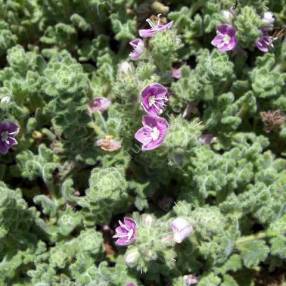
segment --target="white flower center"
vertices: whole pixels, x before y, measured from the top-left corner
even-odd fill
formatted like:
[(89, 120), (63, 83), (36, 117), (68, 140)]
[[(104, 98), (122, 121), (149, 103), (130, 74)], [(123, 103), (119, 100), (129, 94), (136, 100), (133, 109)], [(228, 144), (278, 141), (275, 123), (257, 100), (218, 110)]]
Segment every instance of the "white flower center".
[(1, 133), (1, 141), (7, 143), (9, 136), (9, 135), (8, 131), (5, 131)]
[(151, 106), (155, 105), (156, 101), (156, 100), (155, 96), (150, 96), (148, 100), (149, 106)]
[(159, 130), (157, 129), (159, 128), (154, 127), (151, 132), (151, 137), (153, 141), (155, 141), (159, 138), (160, 134)]
[(231, 37), (228, 35), (224, 35), (223, 40), (223, 41), (225, 44), (229, 44), (231, 40)]

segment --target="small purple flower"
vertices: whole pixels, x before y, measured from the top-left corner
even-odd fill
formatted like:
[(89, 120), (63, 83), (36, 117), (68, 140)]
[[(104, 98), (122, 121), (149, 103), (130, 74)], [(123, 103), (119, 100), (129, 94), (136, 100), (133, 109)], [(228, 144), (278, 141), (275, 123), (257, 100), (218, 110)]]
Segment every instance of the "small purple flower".
[(261, 51), (265, 53), (269, 51), (271, 47), (272, 49), (273, 47), (273, 37), (269, 36), (269, 33), (268, 35), (267, 31), (262, 31), (262, 35), (256, 42), (256, 47)]
[(160, 115), (164, 110), (165, 106), (168, 101), (168, 89), (162, 85), (158, 83), (153, 83), (144, 88), (142, 92), (141, 93), (141, 104), (144, 110), (148, 113), (156, 115)]
[(177, 217), (179, 218), (174, 219), (171, 224), (171, 228), (173, 232), (173, 239), (176, 243), (180, 243), (184, 240), (190, 235), (192, 234), (193, 230), (193, 228), (191, 224), (185, 219), (181, 217)]
[(180, 79), (182, 76), (182, 72), (181, 68), (172, 68), (171, 73), (172, 78), (176, 79)]
[(216, 47), (217, 47), (220, 52), (224, 52), (233, 50), (236, 46), (238, 41), (237, 40), (236, 35), (236, 31), (234, 27), (230, 25), (224, 24), (222, 25), (220, 25), (217, 29), (217, 33), (216, 37), (212, 40), (211, 44)]
[(128, 43), (133, 47), (133, 51), (129, 54), (130, 58), (134, 61), (138, 60), (142, 55), (144, 51), (144, 41), (142, 39), (138, 38), (133, 40)]
[(136, 230), (137, 226), (135, 221), (131, 218), (127, 217), (124, 217), (124, 222), (122, 223), (119, 219), (119, 225), (115, 230), (116, 234), (112, 237), (118, 239), (114, 242), (118, 245), (121, 246), (126, 246), (132, 243), (136, 240)]
[(142, 151), (152, 150), (158, 148), (164, 141), (167, 134), (168, 129), (169, 125), (166, 119), (152, 115), (147, 115), (143, 117), (143, 122), (142, 120), (143, 127), (138, 130), (135, 135), (135, 139), (141, 143), (142, 143)]
[(214, 135), (210, 133), (206, 133), (206, 134), (201, 135), (199, 139), (199, 142), (204, 145), (208, 145), (212, 143), (214, 139)]
[(107, 110), (111, 104), (111, 102), (108, 98), (102, 97), (96, 97), (98, 98), (94, 98), (89, 104), (88, 108), (90, 113), (97, 112), (103, 112)]
[(143, 38), (148, 38), (153, 37), (157, 34), (156, 33), (165, 31), (171, 29), (173, 25), (173, 21), (170, 22), (166, 24), (161, 24), (160, 21), (160, 15), (158, 15), (159, 18), (157, 23), (153, 23), (150, 18), (145, 21), (147, 21), (151, 28), (149, 29), (143, 29), (139, 30), (139, 35)]
[(19, 132), (19, 127), (17, 124), (10, 122), (1, 122), (0, 125), (0, 153), (4, 155), (7, 154), (10, 148), (17, 144), (17, 142), (15, 138), (16, 136)]

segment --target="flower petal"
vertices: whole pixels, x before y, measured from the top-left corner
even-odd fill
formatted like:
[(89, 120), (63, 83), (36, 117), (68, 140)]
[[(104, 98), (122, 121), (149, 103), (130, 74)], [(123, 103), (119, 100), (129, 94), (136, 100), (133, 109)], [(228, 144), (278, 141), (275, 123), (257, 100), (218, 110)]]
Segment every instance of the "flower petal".
[(152, 141), (151, 132), (152, 130), (150, 128), (146, 127), (143, 127), (141, 128), (136, 132), (134, 138), (135, 136), (135, 139), (144, 145), (148, 144)]
[(145, 38), (149, 38), (155, 36), (156, 32), (156, 29), (155, 31), (152, 27), (151, 29), (140, 29), (139, 32), (140, 37)]

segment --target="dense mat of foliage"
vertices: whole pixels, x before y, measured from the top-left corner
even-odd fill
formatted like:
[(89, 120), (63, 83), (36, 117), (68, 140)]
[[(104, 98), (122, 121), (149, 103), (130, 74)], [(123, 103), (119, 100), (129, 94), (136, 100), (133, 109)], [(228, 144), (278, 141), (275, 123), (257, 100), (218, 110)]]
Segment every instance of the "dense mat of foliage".
[[(263, 53), (256, 42), (263, 33), (263, 14), (269, 10), (276, 16), (274, 27), (282, 27), (286, 20), (286, 0), (240, 0), (234, 9), (232, 0), (168, 0), (164, 1), (116, 0), (0, 0), (0, 104), (1, 138), (0, 177), (0, 285), (73, 286), (113, 286), (157, 285), (242, 286), (266, 285), (282, 284), (280, 274), (286, 266), (286, 106), (286, 44), (280, 36)], [(142, 90), (157, 82), (163, 93), (168, 89), (168, 97), (162, 102), (161, 129), (136, 133), (142, 126), (142, 120), (155, 120), (146, 108), (141, 108), (139, 96)], [(236, 49), (223, 52), (211, 45), (218, 26), (230, 21), (222, 11), (232, 8), (235, 15), (231, 21), (236, 33)], [(132, 49), (128, 42), (139, 37), (139, 29), (148, 29), (147, 17), (162, 14), (159, 24), (173, 21), (173, 26), (154, 33), (150, 38), (131, 43), (137, 53), (129, 55)], [(148, 135), (161, 141), (144, 147), (155, 150), (142, 151), (138, 139)], [(104, 99), (102, 111), (97, 109), (95, 98)], [(127, 241), (121, 241), (116, 235), (128, 231)], [(118, 229), (118, 220), (125, 221)]]

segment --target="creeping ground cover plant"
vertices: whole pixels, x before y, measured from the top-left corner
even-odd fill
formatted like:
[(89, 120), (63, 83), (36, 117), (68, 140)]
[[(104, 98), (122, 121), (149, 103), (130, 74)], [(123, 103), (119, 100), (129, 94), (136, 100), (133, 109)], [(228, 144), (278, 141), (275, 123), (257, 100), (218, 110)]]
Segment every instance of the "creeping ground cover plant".
[(286, 286), (286, 0), (280, 0), (80, 0), (11, 0), (0, 2), (0, 261), (0, 286), (11, 286)]

